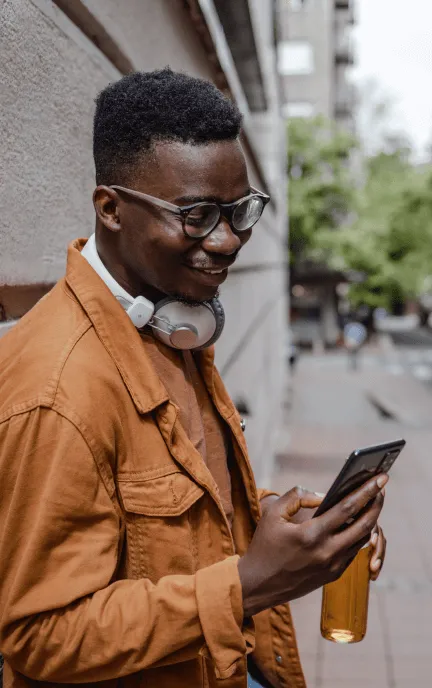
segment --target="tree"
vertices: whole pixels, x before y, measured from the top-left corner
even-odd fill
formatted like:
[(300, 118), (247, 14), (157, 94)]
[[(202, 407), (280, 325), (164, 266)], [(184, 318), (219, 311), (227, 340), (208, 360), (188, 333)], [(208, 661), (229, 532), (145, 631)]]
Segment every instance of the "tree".
[(363, 272), (367, 279), (361, 284), (351, 285), (350, 300), (356, 305), (382, 306), (391, 310), (399, 310), (407, 298), (416, 298), (421, 294), (426, 277), (430, 274), (432, 263), (432, 185), (430, 173), (418, 171), (410, 162), (405, 147), (390, 153), (379, 153), (367, 161), (365, 173), (366, 179), (364, 186), (358, 193), (358, 216), (350, 227), (341, 227), (337, 236), (321, 235), (320, 240), (335, 255), (352, 269)]
[(321, 231), (336, 229), (353, 211), (355, 200), (355, 192), (347, 163), (356, 143), (353, 137), (336, 129), (334, 125), (323, 117), (319, 117), (312, 119), (294, 119), (289, 121), (288, 130), (289, 213), (291, 254), (294, 262), (312, 256), (324, 258), (319, 254), (322, 250), (317, 239)]
[(288, 152), (291, 247), (291, 257), (293, 264), (308, 257), (326, 263), (330, 269), (358, 271), (365, 276), (364, 283), (351, 285), (349, 297), (353, 305), (383, 306), (396, 311), (407, 298), (415, 298), (421, 294), (432, 274), (432, 173), (430, 168), (419, 168), (411, 163), (409, 142), (400, 134), (382, 135), (382, 149), (364, 160), (361, 184), (359, 178), (353, 179), (348, 162), (356, 151), (356, 141), (350, 136), (335, 129), (334, 125), (321, 118), (313, 120), (292, 120), (289, 125), (289, 148)]

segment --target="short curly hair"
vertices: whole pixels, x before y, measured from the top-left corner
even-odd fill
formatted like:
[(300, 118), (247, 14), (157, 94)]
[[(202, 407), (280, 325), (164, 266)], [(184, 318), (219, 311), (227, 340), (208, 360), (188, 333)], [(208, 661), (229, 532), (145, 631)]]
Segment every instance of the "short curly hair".
[(237, 106), (209, 81), (173, 71), (169, 68), (148, 72), (134, 72), (107, 86), (97, 97), (93, 133), (93, 150), (96, 172), (96, 184), (125, 183), (133, 178), (137, 163), (145, 152), (150, 152), (154, 143), (160, 141), (177, 141), (199, 145), (222, 140), (232, 140), (238, 138), (241, 128), (242, 116)]

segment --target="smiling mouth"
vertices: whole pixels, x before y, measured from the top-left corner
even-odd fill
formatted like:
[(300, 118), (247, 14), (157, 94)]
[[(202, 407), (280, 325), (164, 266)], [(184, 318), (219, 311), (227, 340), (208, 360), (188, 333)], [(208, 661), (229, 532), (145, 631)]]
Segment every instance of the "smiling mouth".
[(199, 268), (197, 267), (191, 266), (187, 266), (194, 270), (196, 270), (205, 274), (216, 275), (224, 273), (228, 268), (216, 269)]
[(197, 280), (209, 286), (217, 286), (226, 279), (228, 272), (228, 267), (215, 269), (216, 268), (203, 268), (195, 267), (187, 263), (186, 266), (193, 274)]

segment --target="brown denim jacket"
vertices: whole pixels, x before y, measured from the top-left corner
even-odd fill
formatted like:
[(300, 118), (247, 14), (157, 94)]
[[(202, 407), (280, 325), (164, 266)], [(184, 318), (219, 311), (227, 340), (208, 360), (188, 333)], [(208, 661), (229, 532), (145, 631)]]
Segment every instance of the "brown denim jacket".
[(246, 656), (249, 652), (273, 686), (303, 688), (304, 684), (288, 605), (263, 613), (250, 622), (243, 619), (241, 587), (237, 567), (238, 556), (246, 550), (261, 511), (238, 414), (214, 366), (212, 350), (201, 352), (199, 362), (208, 390), (231, 431), (235, 457), (232, 479), (235, 520), (232, 532), (227, 522), (214, 479), (177, 419), (178, 410), (152, 368), (133, 323), (80, 253), (83, 239), (70, 245), (66, 276), (0, 342), (0, 650), (5, 656), (4, 688), (62, 684), (163, 688), (209, 687), (246, 688)]

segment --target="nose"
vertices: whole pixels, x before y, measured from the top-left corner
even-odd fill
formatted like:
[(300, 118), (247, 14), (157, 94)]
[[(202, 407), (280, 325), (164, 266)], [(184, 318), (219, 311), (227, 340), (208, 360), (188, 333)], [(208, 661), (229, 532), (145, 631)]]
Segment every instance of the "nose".
[(231, 255), (237, 252), (242, 246), (241, 237), (233, 232), (228, 222), (222, 217), (215, 228), (202, 242), (202, 248), (209, 253), (216, 253), (226, 255)]

